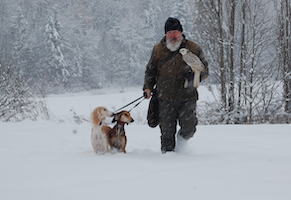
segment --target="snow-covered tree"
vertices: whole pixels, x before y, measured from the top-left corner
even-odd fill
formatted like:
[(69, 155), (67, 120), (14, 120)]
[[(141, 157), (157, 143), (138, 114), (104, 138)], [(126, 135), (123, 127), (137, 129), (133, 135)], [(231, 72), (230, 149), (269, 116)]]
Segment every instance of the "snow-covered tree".
[(173, 5), (171, 8), (171, 16), (176, 18), (180, 20), (180, 21), (183, 26), (183, 32), (186, 36), (188, 39), (192, 39), (194, 37), (192, 36), (194, 24), (193, 18), (194, 18), (192, 14), (191, 13), (190, 1), (188, 0), (181, 0), (171, 4)]
[(270, 88), (265, 84), (274, 82), (277, 79), (272, 79), (272, 77), (276, 76), (276, 70), (273, 64), (275, 58), (272, 52), (276, 50), (272, 46), (274, 39), (271, 29), (273, 21), (270, 19), (274, 18), (269, 13), (268, 9), (265, 5), (263, 1), (259, 0), (260, 1), (247, 1), (246, 16), (246, 49), (245, 77), (244, 81), (246, 86), (243, 95), (245, 100), (245, 104), (248, 108), (249, 113), (248, 118), (249, 122), (252, 122), (255, 112), (255, 107), (260, 106), (262, 89)]
[(13, 16), (12, 21), (12, 31), (14, 52), (15, 58), (18, 62), (22, 62), (23, 60), (23, 58), (29, 46), (29, 44), (27, 44), (28, 24), (25, 18), (24, 17), (21, 7), (19, 6), (17, 10), (17, 16)]
[(34, 120), (42, 113), (48, 118), (48, 113), (45, 105), (43, 101), (37, 101), (34, 94), (32, 90), (23, 78), (20, 73), (16, 63), (9, 61), (5, 58), (5, 52), (0, 50), (0, 120), (5, 121), (20, 121), (28, 118)]
[[(126, 66), (121, 66), (127, 71), (126, 79), (128, 79), (135, 83), (141, 84), (143, 80), (144, 70), (148, 58), (148, 54), (153, 47), (153, 43), (148, 40), (154, 37), (154, 31), (148, 28), (145, 20), (142, 16), (140, 12), (131, 12), (132, 9), (141, 10), (138, 6), (138, 2), (130, 0), (128, 0), (129, 3), (124, 5), (128, 5), (124, 8), (125, 13), (118, 22), (112, 31), (115, 36), (116, 40), (121, 44), (125, 53)], [(129, 4), (132, 6), (128, 6)]]
[(49, 17), (47, 24), (45, 26), (45, 33), (47, 45), (47, 52), (48, 54), (46, 58), (47, 69), (47, 73), (49, 77), (49, 82), (54, 85), (57, 86), (57, 85), (64, 86), (67, 82), (70, 76), (68, 63), (65, 56), (65, 51), (68, 46), (64, 37), (64, 33), (63, 28), (58, 18), (58, 9), (56, 6), (54, 9), (53, 15)]
[(283, 87), (284, 109), (286, 113), (291, 114), (291, 44), (290, 46), (291, 38), (291, 27), (290, 23), (291, 15), (291, 1), (289, 0), (283, 0), (276, 2), (277, 4), (277, 10), (278, 24), (277, 28), (278, 40), (278, 58), (280, 71), (282, 72)]
[[(275, 52), (274, 45), (274, 37), (272, 29), (274, 16), (272, 16), (267, 12), (269, 4), (262, 0), (254, 1), (246, 0), (242, 1), (228, 0), (227, 1), (219, 0), (205, 1), (197, 0), (196, 5), (198, 9), (196, 13), (197, 26), (195, 35), (198, 35), (198, 39), (206, 51), (207, 56), (210, 60), (210, 71), (213, 70), (216, 78), (213, 83), (219, 83), (220, 89), (220, 111), (222, 117), (223, 123), (252, 122), (260, 120), (258, 116), (262, 114), (266, 116), (269, 111), (270, 105), (274, 103), (272, 98), (276, 96), (273, 90), (278, 87), (275, 82), (278, 76), (275, 69), (273, 52)], [(269, 95), (263, 95), (267, 90)]]
[(224, 4), (222, 0), (216, 0), (206, 1), (198, 0), (194, 6), (196, 6), (197, 10), (195, 14), (195, 30), (194, 34), (205, 52), (208, 55), (209, 61), (213, 66), (210, 71), (215, 78), (214, 82), (219, 84), (220, 96), (220, 103), (223, 110), (227, 111), (227, 99), (226, 76), (227, 68), (225, 64), (225, 57), (226, 53), (225, 46), (225, 28), (224, 24), (225, 16), (225, 9)]

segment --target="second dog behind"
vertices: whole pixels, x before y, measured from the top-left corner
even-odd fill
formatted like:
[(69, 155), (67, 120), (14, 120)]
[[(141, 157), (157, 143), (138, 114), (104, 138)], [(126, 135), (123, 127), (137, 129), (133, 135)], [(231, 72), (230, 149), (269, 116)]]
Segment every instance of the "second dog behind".
[(115, 126), (110, 130), (109, 135), (109, 146), (110, 144), (111, 148), (115, 148), (119, 151), (125, 153), (126, 153), (125, 146), (126, 148), (127, 138), (125, 134), (124, 125), (130, 123), (134, 122), (134, 120), (131, 116), (129, 112), (125, 111), (118, 112), (120, 113), (115, 114), (113, 119), (112, 122), (117, 122)]
[(102, 154), (106, 152), (109, 152), (108, 143), (109, 137), (109, 133), (111, 129), (109, 126), (104, 125), (104, 123), (103, 123), (106, 117), (111, 117), (113, 116), (113, 112), (109, 111), (107, 108), (103, 107), (96, 107), (91, 114), (91, 119), (93, 123), (93, 125), (91, 133), (91, 141), (94, 152), (99, 154), (101, 153)]

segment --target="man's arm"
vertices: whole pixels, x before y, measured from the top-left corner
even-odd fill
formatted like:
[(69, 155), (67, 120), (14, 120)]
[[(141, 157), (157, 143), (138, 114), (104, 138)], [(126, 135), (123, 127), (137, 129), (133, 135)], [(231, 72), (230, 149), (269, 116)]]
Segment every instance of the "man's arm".
[(150, 60), (147, 65), (145, 73), (144, 82), (143, 90), (147, 93), (147, 98), (148, 100), (151, 96), (151, 91), (152, 91), (154, 86), (156, 83), (157, 68), (155, 58), (155, 47), (152, 52)]

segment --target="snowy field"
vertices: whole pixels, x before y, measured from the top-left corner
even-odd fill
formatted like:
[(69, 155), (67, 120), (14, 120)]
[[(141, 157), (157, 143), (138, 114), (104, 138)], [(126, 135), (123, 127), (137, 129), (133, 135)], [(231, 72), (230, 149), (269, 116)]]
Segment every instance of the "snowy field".
[[(36, 122), (28, 121), (17, 123), (6, 123), (0, 122), (1, 131), (0, 138), (0, 200), (117, 200), (150, 200), (159, 200), (163, 199), (172, 200), (215, 200), (291, 200), (291, 125), (226, 125), (204, 126), (198, 125), (196, 134), (183, 149), (175, 153), (160, 154), (160, 147), (159, 128), (151, 129), (144, 122), (148, 100), (144, 101), (131, 112), (136, 121), (125, 128), (128, 139), (127, 154), (117, 153), (113, 154), (97, 155), (93, 153), (90, 141), (90, 134), (91, 124), (87, 122), (77, 124), (73, 122), (72, 107), (76, 114), (88, 118), (90, 112), (97, 106), (105, 106), (113, 111), (137, 98), (142, 95), (141, 88), (127, 88), (122, 94), (116, 89), (104, 89), (91, 92), (50, 96), (47, 101), (53, 117), (51, 121), (40, 120)], [(199, 89), (200, 95), (200, 100), (211, 98), (202, 85)]]

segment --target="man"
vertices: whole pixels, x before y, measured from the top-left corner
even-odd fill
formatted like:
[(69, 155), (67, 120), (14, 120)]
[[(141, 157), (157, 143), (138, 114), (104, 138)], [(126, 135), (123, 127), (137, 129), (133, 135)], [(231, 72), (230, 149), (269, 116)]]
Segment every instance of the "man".
[(205, 59), (201, 48), (195, 43), (186, 39), (185, 35), (183, 33), (183, 29), (178, 19), (169, 17), (165, 24), (165, 32), (166, 36), (161, 40), (161, 42), (154, 46), (149, 63), (146, 68), (143, 89), (146, 94), (147, 92), (147, 99), (151, 98), (151, 93), (155, 86), (159, 102), (159, 118), (160, 122), (159, 126), (161, 131), (161, 149), (162, 153), (175, 150), (176, 144), (176, 139), (175, 141), (177, 121), (179, 121), (180, 129), (177, 136), (178, 140), (184, 141), (190, 139), (195, 134), (197, 122), (196, 113), (196, 102), (198, 99), (197, 89), (193, 85), (193, 72), (189, 66), (183, 61), (182, 56), (179, 52), (179, 48), (185, 48), (198, 56), (204, 66), (204, 72), (201, 72), (200, 81), (204, 80), (208, 75), (208, 63)]

